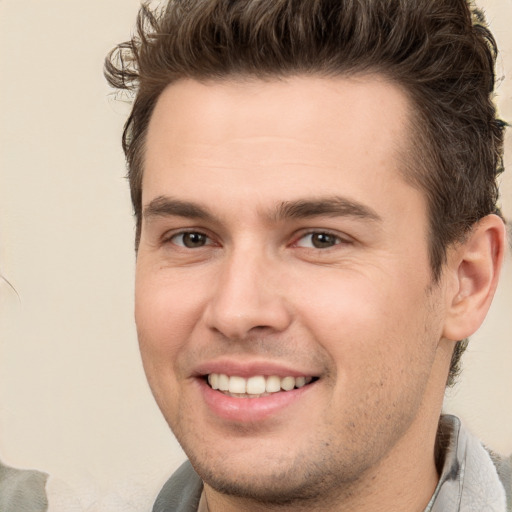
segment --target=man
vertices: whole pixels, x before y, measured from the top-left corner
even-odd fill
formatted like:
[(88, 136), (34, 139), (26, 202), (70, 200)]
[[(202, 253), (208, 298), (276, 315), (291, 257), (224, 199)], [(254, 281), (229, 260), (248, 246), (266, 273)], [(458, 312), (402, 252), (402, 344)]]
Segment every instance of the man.
[(492, 103), (496, 46), (479, 13), (472, 13), (464, 0), (339, 0), (254, 0), (250, 1), (172, 0), (160, 14), (141, 8), (137, 36), (110, 54), (105, 71), (112, 85), (138, 92), (123, 138), (137, 223), (136, 322), (144, 368), (158, 405), (190, 460), (166, 484), (155, 504), (154, 511), (316, 510), (321, 511), (506, 511), (506, 490), (487, 451), (452, 417), (441, 417), (443, 393), (456, 376), (465, 341), (483, 322), (496, 287), (505, 247), (505, 229), (497, 203), (496, 177), (501, 170), (503, 127)]

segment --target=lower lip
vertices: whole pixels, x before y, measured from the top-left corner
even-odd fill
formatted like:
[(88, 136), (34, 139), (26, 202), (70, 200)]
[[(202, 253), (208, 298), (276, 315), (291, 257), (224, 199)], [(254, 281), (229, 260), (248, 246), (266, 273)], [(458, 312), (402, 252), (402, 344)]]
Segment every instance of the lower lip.
[(234, 422), (246, 423), (259, 422), (277, 414), (284, 409), (292, 405), (300, 399), (314, 387), (316, 383), (312, 383), (300, 388), (288, 391), (273, 393), (267, 396), (255, 398), (246, 398), (232, 397), (211, 388), (204, 379), (198, 379), (199, 384), (205, 403), (214, 414), (222, 419)]

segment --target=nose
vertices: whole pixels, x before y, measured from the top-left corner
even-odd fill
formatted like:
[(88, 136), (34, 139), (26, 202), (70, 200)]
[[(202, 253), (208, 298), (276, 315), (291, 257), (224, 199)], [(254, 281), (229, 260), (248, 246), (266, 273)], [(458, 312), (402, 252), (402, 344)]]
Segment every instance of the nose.
[(276, 263), (271, 261), (262, 254), (258, 255), (253, 252), (233, 254), (222, 263), (215, 281), (215, 288), (205, 309), (205, 321), (208, 327), (220, 333), (228, 339), (241, 340), (258, 331), (270, 333), (282, 332), (290, 325), (292, 318), (291, 309), (282, 290), (284, 285), (280, 279), (282, 275)]

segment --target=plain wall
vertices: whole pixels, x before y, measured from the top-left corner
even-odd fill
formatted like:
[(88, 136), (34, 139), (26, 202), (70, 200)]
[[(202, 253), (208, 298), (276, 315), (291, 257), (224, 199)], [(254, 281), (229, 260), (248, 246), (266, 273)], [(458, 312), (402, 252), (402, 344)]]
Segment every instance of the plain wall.
[[(75, 474), (85, 475), (104, 489), (135, 481), (150, 496), (184, 457), (151, 398), (140, 363), (133, 319), (134, 230), (119, 136), (129, 107), (114, 99), (102, 76), (103, 58), (111, 47), (130, 36), (138, 6), (137, 0), (3, 0), (0, 4), (0, 271), (18, 291), (0, 281), (0, 456), (7, 463), (21, 467), (35, 467), (66, 479)], [(445, 410), (459, 414), (487, 444), (504, 453), (512, 452), (512, 261), (509, 253), (500, 289), (484, 327), (474, 336), (464, 360), (465, 371), (458, 386), (448, 394)], [(500, 84), (498, 102), (502, 117), (512, 121), (512, 0), (482, 1), (501, 48), (499, 75), (507, 73), (509, 80)], [(507, 171), (503, 179), (503, 204), (506, 215), (512, 219), (512, 132), (507, 135)]]

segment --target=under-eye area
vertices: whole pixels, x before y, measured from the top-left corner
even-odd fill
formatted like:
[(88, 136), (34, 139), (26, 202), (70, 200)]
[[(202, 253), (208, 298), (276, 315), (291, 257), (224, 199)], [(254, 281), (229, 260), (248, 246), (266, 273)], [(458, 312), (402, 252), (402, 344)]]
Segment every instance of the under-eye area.
[(279, 392), (302, 388), (318, 380), (318, 377), (306, 376), (301, 376), (297, 377), (289, 376), (282, 377), (276, 376), (267, 376), (259, 375), (246, 378), (238, 376), (230, 376), (223, 374), (212, 373), (203, 377), (212, 389), (220, 391), (230, 396), (244, 398), (256, 398), (266, 396)]

